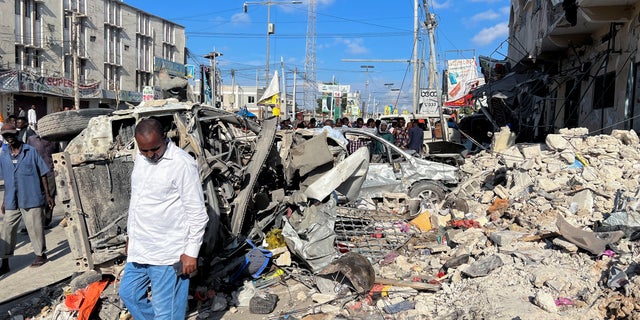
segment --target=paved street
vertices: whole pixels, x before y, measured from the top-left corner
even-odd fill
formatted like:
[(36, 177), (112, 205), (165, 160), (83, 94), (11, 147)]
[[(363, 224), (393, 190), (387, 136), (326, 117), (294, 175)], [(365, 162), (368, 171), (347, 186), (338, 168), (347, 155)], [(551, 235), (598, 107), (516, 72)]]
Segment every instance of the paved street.
[[(7, 305), (15, 298), (37, 290), (42, 287), (55, 283), (72, 275), (75, 269), (63, 228), (59, 224), (63, 217), (63, 215), (60, 210), (56, 210), (51, 228), (46, 231), (47, 255), (50, 261), (38, 268), (31, 268), (30, 265), (35, 257), (32, 250), (28, 235), (19, 233), (18, 238), (15, 256), (10, 259), (10, 264), (11, 272), (0, 279), (0, 315), (6, 315)], [(0, 197), (4, 197), (3, 190), (0, 193)], [(0, 223), (2, 223), (3, 215), (0, 215)]]

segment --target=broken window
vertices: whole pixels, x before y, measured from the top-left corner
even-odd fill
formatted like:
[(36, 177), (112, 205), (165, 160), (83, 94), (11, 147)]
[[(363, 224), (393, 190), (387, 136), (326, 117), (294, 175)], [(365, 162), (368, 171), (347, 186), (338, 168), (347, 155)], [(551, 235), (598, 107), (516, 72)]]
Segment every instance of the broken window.
[(615, 72), (611, 72), (606, 74), (598, 76), (595, 79), (594, 93), (593, 100), (593, 109), (598, 109), (609, 108), (613, 107), (614, 102), (615, 84)]

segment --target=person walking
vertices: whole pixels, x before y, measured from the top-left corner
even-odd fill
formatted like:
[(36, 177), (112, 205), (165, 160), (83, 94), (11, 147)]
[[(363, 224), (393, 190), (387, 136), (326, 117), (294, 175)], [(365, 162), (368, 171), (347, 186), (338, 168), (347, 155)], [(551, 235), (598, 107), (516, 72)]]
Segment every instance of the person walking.
[[(119, 295), (135, 320), (152, 319), (185, 319), (187, 304), (189, 281), (189, 275), (197, 270), (197, 259), (208, 219), (197, 164), (191, 156), (168, 139), (159, 120), (148, 118), (140, 121), (136, 126), (134, 135), (138, 148), (131, 177), (131, 197), (127, 225), (128, 236), (127, 247), (127, 260), (120, 286)], [(152, 299), (149, 299), (148, 289), (150, 285)]]
[(23, 220), (36, 257), (30, 267), (38, 267), (47, 262), (45, 236), (43, 230), (43, 211), (45, 204), (52, 209), (55, 205), (53, 197), (50, 195), (46, 176), (49, 171), (48, 166), (33, 147), (23, 143), (17, 137), (17, 130), (12, 124), (5, 124), (0, 128), (0, 133), (9, 146), (7, 152), (0, 153), (0, 176), (5, 182), (5, 191), (1, 211), (4, 215), (2, 241), (0, 241), (0, 254), (2, 261), (0, 268), (0, 275), (10, 272), (9, 263), (9, 257), (13, 255), (15, 249), (17, 231), (21, 220)]

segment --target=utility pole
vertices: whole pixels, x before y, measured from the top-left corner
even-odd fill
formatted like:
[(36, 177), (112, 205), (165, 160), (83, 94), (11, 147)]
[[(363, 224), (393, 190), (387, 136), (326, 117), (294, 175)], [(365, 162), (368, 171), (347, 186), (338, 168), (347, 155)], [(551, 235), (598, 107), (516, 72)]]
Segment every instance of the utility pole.
[(287, 105), (286, 88), (286, 76), (284, 66), (284, 61), (282, 55), (281, 57), (281, 62), (280, 60), (281, 65), (282, 79), (282, 99), (281, 99), (283, 107), (282, 106), (281, 110), (284, 115), (283, 120), (289, 119), (289, 117)]
[(235, 103), (237, 98), (236, 94), (235, 83), (235, 70), (233, 69), (231, 69), (232, 83), (232, 95), (231, 93), (232, 98), (230, 102), (231, 106), (231, 111), (235, 110), (234, 109)]
[[(437, 24), (434, 16), (429, 11), (427, 1), (423, 0), (423, 3), (426, 15), (426, 19), (425, 24), (429, 40), (430, 52), (429, 64), (428, 87), (430, 89), (437, 89), (436, 84), (438, 79), (436, 67), (436, 55), (434, 35), (434, 31)], [(440, 119), (442, 130), (443, 135), (442, 136), (444, 141), (449, 141), (449, 134), (448, 129), (442, 108), (443, 102), (440, 94), (437, 98), (438, 103), (438, 107), (440, 115)]]
[(294, 115), (294, 119), (295, 119), (296, 113), (296, 91), (297, 89), (296, 84), (297, 68), (298, 67), (294, 68), (293, 79), (293, 92), (292, 97), (293, 95), (292, 101), (292, 114)]
[(366, 73), (365, 90), (365, 95), (368, 95), (367, 101), (365, 106), (361, 112), (361, 117), (364, 117), (367, 112), (368, 114), (368, 107), (369, 109), (371, 95), (368, 89), (369, 81), (369, 70), (375, 67), (371, 65), (362, 65), (359, 67), (365, 69)]
[(413, 114), (416, 114), (418, 112), (419, 100), (419, 76), (420, 68), (418, 54), (419, 24), (418, 15), (419, 4), (418, 0), (414, 0), (414, 32), (413, 55)]
[(267, 7), (267, 25), (266, 48), (266, 61), (265, 68), (266, 72), (265, 83), (265, 88), (269, 86), (269, 71), (270, 49), (270, 36), (275, 33), (275, 24), (270, 23), (270, 9), (272, 4), (302, 4), (302, 1), (272, 1), (268, 1), (252, 2), (244, 2), (243, 7), (244, 14), (248, 12), (248, 5), (255, 5), (253, 4), (266, 5)]
[(80, 109), (79, 81), (79, 70), (78, 55), (79, 47), (78, 43), (79, 33), (78, 29), (80, 22), (78, 18), (85, 16), (74, 11), (68, 10), (64, 13), (71, 16), (71, 42), (73, 77), (74, 103), (74, 107), (76, 110)]
[(216, 71), (216, 65), (215, 58), (223, 55), (222, 53), (214, 51), (213, 51), (203, 57), (206, 58), (210, 59), (210, 73), (211, 91), (211, 95), (212, 107), (216, 107), (217, 103), (216, 80), (217, 80)]

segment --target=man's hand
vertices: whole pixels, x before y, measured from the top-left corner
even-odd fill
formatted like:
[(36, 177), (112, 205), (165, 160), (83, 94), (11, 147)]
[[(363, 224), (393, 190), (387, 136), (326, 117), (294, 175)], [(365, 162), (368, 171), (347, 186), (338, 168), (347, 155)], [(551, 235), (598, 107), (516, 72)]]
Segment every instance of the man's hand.
[(55, 201), (53, 197), (48, 194), (46, 194), (45, 197), (47, 204), (51, 210), (52, 209), (53, 209), (55, 205)]
[(198, 270), (197, 269), (197, 258), (191, 257), (187, 255), (183, 254), (180, 257), (183, 267), (182, 273), (188, 275), (193, 273)]

